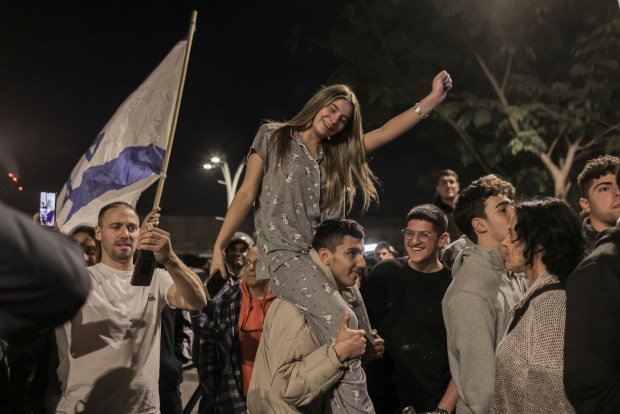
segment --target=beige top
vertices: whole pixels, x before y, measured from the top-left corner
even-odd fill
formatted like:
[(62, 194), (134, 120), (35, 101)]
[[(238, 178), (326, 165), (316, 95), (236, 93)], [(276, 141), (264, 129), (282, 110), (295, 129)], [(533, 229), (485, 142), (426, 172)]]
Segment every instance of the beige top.
[(263, 333), (258, 349), (247, 399), (248, 412), (257, 414), (270, 413), (296, 413), (305, 412), (320, 413), (329, 412), (330, 406), (327, 402), (331, 391), (342, 377), (347, 366), (339, 362), (332, 345), (317, 345), (303, 316), (297, 307), (280, 299), (275, 299), (267, 313), (263, 329)]
[[(566, 309), (566, 294), (564, 290), (552, 290), (541, 294), (531, 300), (529, 307), (515, 328), (504, 337), (497, 349), (494, 399), (491, 408), (491, 413), (561, 413), (566, 414), (575, 413), (565, 394), (563, 382), (563, 358)], [(558, 277), (544, 272), (510, 313), (514, 316), (514, 310), (519, 309), (532, 294), (544, 286), (558, 281)]]

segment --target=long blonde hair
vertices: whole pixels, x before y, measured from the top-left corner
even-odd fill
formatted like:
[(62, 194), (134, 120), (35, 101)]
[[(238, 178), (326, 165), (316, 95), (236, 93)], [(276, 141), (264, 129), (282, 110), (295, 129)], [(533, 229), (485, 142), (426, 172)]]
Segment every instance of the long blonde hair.
[(355, 180), (363, 193), (363, 211), (367, 210), (371, 201), (378, 201), (378, 194), (375, 186), (376, 178), (367, 164), (365, 150), (362, 139), (362, 120), (359, 102), (353, 91), (346, 85), (338, 84), (327, 87), (323, 87), (314, 94), (298, 114), (288, 121), (282, 122), (269, 122), (268, 124), (273, 131), (274, 144), (273, 148), (276, 165), (284, 159), (289, 149), (290, 134), (291, 130), (302, 131), (311, 127), (317, 113), (335, 100), (343, 98), (349, 101), (353, 107), (353, 112), (348, 122), (343, 130), (329, 139), (322, 140), (321, 144), (323, 149), (326, 175), (326, 207), (342, 210), (345, 199), (343, 193), (347, 190), (348, 211), (352, 206), (356, 192)]

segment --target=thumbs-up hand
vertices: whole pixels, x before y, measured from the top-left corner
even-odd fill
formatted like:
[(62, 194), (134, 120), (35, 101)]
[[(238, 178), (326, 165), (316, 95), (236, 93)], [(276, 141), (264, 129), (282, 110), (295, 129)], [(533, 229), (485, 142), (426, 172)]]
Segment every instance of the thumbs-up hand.
[(364, 336), (364, 330), (355, 330), (348, 327), (350, 316), (349, 312), (345, 311), (339, 328), (338, 333), (334, 347), (338, 360), (342, 363), (350, 359), (358, 357), (364, 354), (366, 347), (366, 340)]

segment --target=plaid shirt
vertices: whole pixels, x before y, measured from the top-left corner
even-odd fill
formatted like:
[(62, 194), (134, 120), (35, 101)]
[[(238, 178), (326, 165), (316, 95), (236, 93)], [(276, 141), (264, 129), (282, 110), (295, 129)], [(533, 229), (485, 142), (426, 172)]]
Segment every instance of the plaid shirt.
[(241, 368), (241, 355), (238, 331), (238, 319), (241, 307), (241, 290), (239, 284), (232, 286), (227, 286), (224, 291), (214, 300), (208, 326), (202, 330), (200, 344), (200, 382), (212, 400), (212, 413), (245, 413), (247, 409), (243, 391)]

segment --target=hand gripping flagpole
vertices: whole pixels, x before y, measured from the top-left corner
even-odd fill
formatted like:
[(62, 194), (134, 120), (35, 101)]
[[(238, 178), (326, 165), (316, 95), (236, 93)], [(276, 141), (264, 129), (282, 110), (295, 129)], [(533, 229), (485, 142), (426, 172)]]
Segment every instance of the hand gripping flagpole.
[[(179, 83), (178, 91), (168, 142), (156, 193), (153, 205), (153, 210), (159, 207), (165, 181), (173, 143), (180, 107), (184, 86), (193, 37), (196, 28), (197, 12), (195, 9), (192, 13), (188, 35), (187, 45), (184, 58), (182, 71)], [(139, 250), (137, 256), (131, 281), (131, 285), (136, 286), (150, 286), (153, 275), (157, 262), (152, 251), (143, 250)]]

